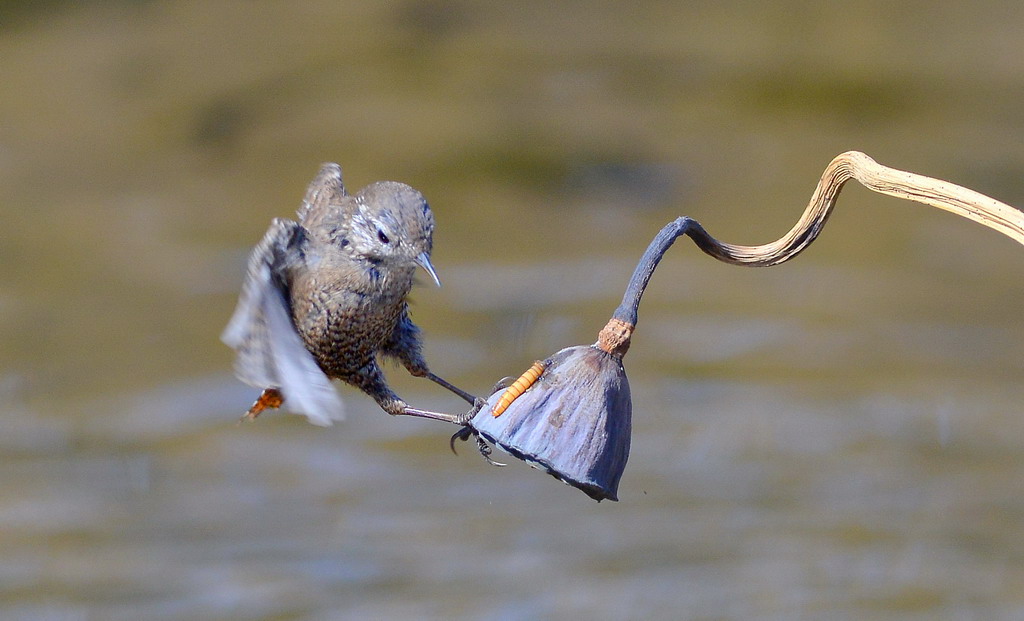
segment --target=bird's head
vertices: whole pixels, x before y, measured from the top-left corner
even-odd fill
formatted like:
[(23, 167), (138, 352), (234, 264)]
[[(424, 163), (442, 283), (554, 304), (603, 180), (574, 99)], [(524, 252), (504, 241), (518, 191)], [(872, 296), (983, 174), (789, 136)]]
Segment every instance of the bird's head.
[(394, 267), (418, 265), (424, 268), (435, 282), (440, 284), (430, 260), (434, 219), (428, 203), (420, 192), (402, 183), (385, 181), (374, 183), (362, 189), (354, 197), (355, 207), (347, 237), (351, 245), (350, 252), (375, 262)]

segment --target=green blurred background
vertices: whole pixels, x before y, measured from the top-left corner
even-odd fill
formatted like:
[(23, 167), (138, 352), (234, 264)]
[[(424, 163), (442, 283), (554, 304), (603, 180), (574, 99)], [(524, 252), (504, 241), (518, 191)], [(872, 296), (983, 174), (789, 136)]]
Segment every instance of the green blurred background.
[[(1024, 12), (1017, 2), (413, 2), (0, 1), (0, 464), (0, 619), (204, 619), (1024, 619), (1024, 419), (1022, 415), (1024, 248), (981, 227), (931, 209), (849, 187), (820, 240), (795, 262), (765, 271), (716, 264), (684, 240), (672, 249), (651, 282), (627, 364), (634, 395), (633, 453), (616, 503), (598, 503), (523, 464), (492, 469), (467, 445), (456, 458), (448, 450), (448, 425), (389, 418), (360, 393), (342, 386), (349, 420), (325, 430), (280, 413), (240, 427), (235, 421), (256, 394), (231, 376), (231, 353), (217, 338), (234, 306), (246, 255), (273, 216), (291, 216), (321, 161), (339, 161), (350, 190), (384, 178), (408, 182), (428, 196), (438, 222), (433, 259), (445, 286), (415, 288), (413, 316), (425, 332), (427, 355), (437, 373), (476, 392), (565, 346), (591, 342), (615, 306), (636, 261), (657, 229), (680, 214), (695, 217), (723, 241), (754, 244), (775, 240), (798, 218), (824, 166), (839, 152), (858, 148), (885, 164), (951, 180), (1016, 205), (1024, 205)], [(455, 410), (463, 406), (429, 384), (390, 369), (397, 392), (419, 406)]]

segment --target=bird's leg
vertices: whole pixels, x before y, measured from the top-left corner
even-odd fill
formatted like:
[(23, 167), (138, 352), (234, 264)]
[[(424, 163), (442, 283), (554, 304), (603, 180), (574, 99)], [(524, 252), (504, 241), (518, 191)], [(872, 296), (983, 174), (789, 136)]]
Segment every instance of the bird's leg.
[(410, 416), (425, 418), (447, 422), (459, 425), (465, 425), (471, 417), (467, 418), (467, 414), (451, 414), (418, 409), (406, 406), (402, 411), (396, 414)]
[[(467, 413), (460, 415), (455, 415), (419, 410), (406, 406), (401, 414), (413, 416), (417, 416), (450, 422), (466, 427), (452, 436), (451, 446), (454, 453), (454, 439), (468, 440), (473, 431), (470, 427), (466, 426), (473, 418), (487, 403), (484, 399), (473, 397), (471, 402), (474, 407)], [(493, 394), (507, 387), (513, 382), (514, 378), (510, 377), (504, 377), (495, 384), (489, 394)], [(430, 373), (428, 377), (453, 389), (458, 390), (440, 378)], [(486, 458), (488, 454), (481, 449)]]
[[(467, 398), (475, 406), (469, 412), (462, 414), (452, 414), (412, 408), (392, 391), (388, 386), (379, 366), (374, 361), (362, 369), (357, 378), (357, 386), (377, 401), (381, 408), (391, 415), (402, 415), (433, 419), (464, 426), (484, 406), (484, 401), (467, 394)], [(415, 368), (414, 376), (426, 377), (431, 375), (424, 365)], [(448, 384), (434, 375), (431, 379), (439, 380)], [(414, 367), (409, 370), (414, 371)]]
[(413, 376), (427, 378), (457, 395), (471, 405), (475, 403), (476, 396), (464, 391), (431, 372), (421, 352), (420, 330), (412, 323), (407, 314), (407, 310), (404, 310), (389, 340), (382, 348), (383, 354), (397, 358)]
[(454, 393), (472, 405), (475, 405), (476, 397), (462, 390), (433, 373), (428, 371), (425, 375), (425, 377)]
[(401, 411), (394, 411), (388, 410), (391, 414), (419, 417), (442, 421), (464, 426), (482, 409), (486, 402), (482, 399), (478, 398), (474, 398), (474, 407), (467, 412), (462, 414), (451, 414), (418, 409), (410, 407), (402, 401), (401, 403), (402, 407)]
[(284, 403), (284, 398), (280, 391), (276, 388), (266, 388), (246, 413), (241, 417), (240, 421), (252, 421), (267, 408), (278, 408)]

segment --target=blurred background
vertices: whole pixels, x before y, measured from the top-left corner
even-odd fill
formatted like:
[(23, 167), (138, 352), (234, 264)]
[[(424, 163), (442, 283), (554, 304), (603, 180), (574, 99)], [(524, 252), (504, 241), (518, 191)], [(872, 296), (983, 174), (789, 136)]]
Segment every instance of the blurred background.
[[(217, 339), (235, 304), (247, 254), (274, 216), (291, 217), (321, 161), (339, 161), (351, 191), (382, 178), (408, 182), (428, 196), (437, 220), (434, 261), (445, 286), (414, 288), (412, 316), (425, 332), (427, 358), (437, 373), (476, 393), (563, 347), (594, 342), (650, 237), (677, 215), (692, 215), (723, 241), (758, 245), (780, 237), (800, 215), (825, 165), (842, 150), (861, 149), (884, 164), (950, 180), (1024, 206), (1024, 19), (1018, 2), (523, 2), (150, 1), (7, 2), (0, 9), (0, 616), (11, 620), (600, 619), (1024, 619), (1024, 326), (1024, 247), (950, 214), (848, 186), (826, 231), (808, 252), (784, 266), (757, 271), (718, 264), (684, 240), (673, 247), (651, 282), (626, 364), (634, 395), (634, 447), (616, 502), (599, 503), (520, 463), (493, 469), (467, 444), (449, 453), (450, 425), (389, 417), (359, 392), (341, 386), (349, 420), (324, 430), (283, 412), (236, 424), (258, 391), (232, 378), (232, 352)], [(419, 406), (459, 412), (463, 403), (394, 367), (388, 374), (398, 393)]]

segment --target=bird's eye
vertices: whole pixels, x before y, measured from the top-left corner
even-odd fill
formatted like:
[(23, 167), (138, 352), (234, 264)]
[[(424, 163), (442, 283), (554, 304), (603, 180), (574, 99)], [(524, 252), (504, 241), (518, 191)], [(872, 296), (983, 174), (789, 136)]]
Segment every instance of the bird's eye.
[(382, 230), (378, 229), (378, 238), (380, 242), (384, 244), (388, 244), (390, 243), (390, 239), (388, 237)]

